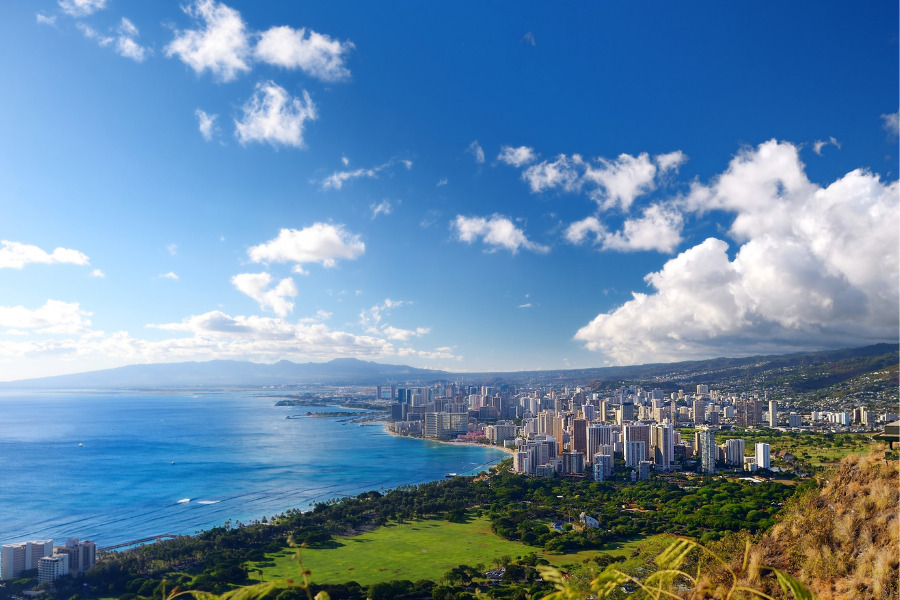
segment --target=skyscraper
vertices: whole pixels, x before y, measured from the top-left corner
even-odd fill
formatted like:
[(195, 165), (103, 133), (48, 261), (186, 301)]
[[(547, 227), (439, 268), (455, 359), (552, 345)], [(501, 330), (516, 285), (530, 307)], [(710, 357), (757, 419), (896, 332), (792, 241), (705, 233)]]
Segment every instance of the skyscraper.
[(715, 442), (715, 430), (707, 429), (703, 429), (698, 432), (699, 440), (700, 441), (699, 448), (701, 459), (701, 468), (704, 473), (712, 474), (716, 472), (716, 464), (717, 448)]
[(768, 443), (755, 443), (755, 461), (758, 469), (770, 469), (770, 447)]
[(777, 426), (778, 405), (776, 400), (770, 400), (768, 404), (769, 410), (769, 427), (773, 428)]

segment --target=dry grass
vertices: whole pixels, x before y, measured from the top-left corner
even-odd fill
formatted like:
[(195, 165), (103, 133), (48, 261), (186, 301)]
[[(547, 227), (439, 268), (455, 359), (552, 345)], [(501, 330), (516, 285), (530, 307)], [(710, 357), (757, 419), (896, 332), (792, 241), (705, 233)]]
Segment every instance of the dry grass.
[[(779, 523), (757, 543), (751, 556), (751, 564), (769, 565), (790, 572), (806, 583), (821, 600), (870, 599), (897, 598), (900, 593), (900, 522), (897, 515), (900, 510), (900, 484), (897, 461), (886, 461), (874, 454), (863, 457), (849, 456), (827, 475), (821, 490), (796, 499), (786, 509)], [(749, 583), (771, 587), (764, 574), (749, 577)]]

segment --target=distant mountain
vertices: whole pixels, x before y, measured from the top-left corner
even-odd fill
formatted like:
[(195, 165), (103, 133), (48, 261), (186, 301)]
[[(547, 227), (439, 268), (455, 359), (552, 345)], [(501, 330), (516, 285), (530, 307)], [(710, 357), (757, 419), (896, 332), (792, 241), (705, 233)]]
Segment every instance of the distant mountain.
[(448, 372), (363, 361), (351, 357), (323, 363), (295, 363), (285, 360), (272, 364), (262, 364), (244, 361), (218, 360), (213, 361), (135, 365), (83, 373), (0, 383), (0, 388), (33, 389), (155, 388), (192, 387), (249, 387), (302, 384), (381, 384), (390, 381), (404, 381), (414, 380), (433, 381), (452, 377)]
[(295, 363), (285, 360), (272, 364), (225, 360), (137, 365), (84, 373), (0, 383), (0, 389), (53, 389), (215, 387), (255, 387), (277, 385), (366, 385), (417, 382), (424, 384), (441, 380), (450, 380), (475, 385), (488, 385), (506, 383), (546, 386), (560, 383), (601, 387), (617, 382), (689, 389), (692, 384), (703, 383), (731, 388), (770, 387), (800, 392), (833, 386), (867, 373), (897, 365), (900, 358), (897, 344), (879, 344), (860, 348), (808, 353), (731, 358), (584, 369), (504, 372), (456, 373), (363, 361), (351, 358), (337, 359), (323, 363)]

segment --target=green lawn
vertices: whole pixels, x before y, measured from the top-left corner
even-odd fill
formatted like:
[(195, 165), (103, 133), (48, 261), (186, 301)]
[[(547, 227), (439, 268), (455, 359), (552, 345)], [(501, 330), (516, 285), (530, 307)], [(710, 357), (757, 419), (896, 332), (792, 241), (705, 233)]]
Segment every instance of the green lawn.
[[(535, 552), (537, 548), (506, 540), (492, 533), (489, 520), (483, 517), (470, 519), (468, 523), (451, 523), (436, 519), (421, 520), (400, 525), (392, 524), (355, 537), (337, 538), (338, 547), (322, 549), (302, 549), (303, 567), (312, 573), (311, 580), (320, 583), (340, 583), (355, 581), (363, 585), (398, 579), (416, 581), (421, 579), (438, 580), (450, 569), (461, 564), (475, 566), (479, 563), (491, 569), (500, 557), (507, 556), (514, 560)], [(265, 580), (296, 578), (299, 572), (292, 549), (269, 556), (271, 560), (261, 565), (250, 563), (251, 578), (259, 581), (259, 574), (254, 570), (261, 569)], [(588, 551), (575, 554), (538, 553), (555, 565), (572, 564), (596, 555), (599, 551)], [(641, 541), (634, 541), (604, 550), (612, 555), (629, 554)]]

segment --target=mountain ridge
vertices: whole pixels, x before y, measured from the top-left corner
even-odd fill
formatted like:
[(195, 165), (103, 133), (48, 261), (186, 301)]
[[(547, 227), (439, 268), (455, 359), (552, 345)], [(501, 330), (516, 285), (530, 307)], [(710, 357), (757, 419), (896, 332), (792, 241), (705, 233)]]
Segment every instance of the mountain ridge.
[(792, 367), (873, 358), (875, 367), (897, 362), (898, 345), (893, 344), (878, 344), (863, 347), (816, 352), (731, 358), (725, 357), (668, 363), (574, 369), (561, 369), (502, 372), (471, 372), (459, 373), (366, 361), (353, 358), (340, 358), (325, 362), (296, 363), (284, 360), (269, 364), (223, 359), (174, 363), (139, 364), (74, 374), (0, 382), (0, 389), (73, 389), (136, 388), (147, 389), (190, 387), (253, 387), (283, 385), (369, 385), (417, 381), (423, 383), (445, 380), (469, 381), (486, 384), (496, 381), (514, 382), (527, 380), (533, 383), (546, 384), (563, 378), (577, 385), (624, 380), (674, 384), (680, 384), (706, 377), (722, 378), (751, 375), (757, 371), (788, 369)]

